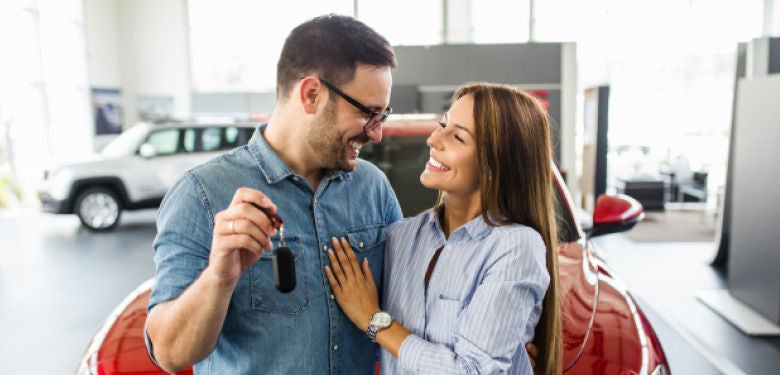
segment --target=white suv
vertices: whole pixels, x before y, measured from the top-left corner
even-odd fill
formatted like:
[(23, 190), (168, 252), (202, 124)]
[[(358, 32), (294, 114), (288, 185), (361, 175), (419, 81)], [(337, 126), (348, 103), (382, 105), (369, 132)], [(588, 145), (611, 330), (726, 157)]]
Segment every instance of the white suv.
[(56, 167), (46, 171), (38, 193), (43, 211), (60, 214), (77, 214), (84, 227), (94, 231), (111, 231), (117, 226), (122, 210), (129, 210), (158, 207), (169, 187), (187, 170), (212, 158), (222, 152), (246, 144), (257, 126), (253, 123), (208, 124), (190, 123), (166, 123), (162, 124), (139, 124), (127, 130), (109, 144), (93, 160)]

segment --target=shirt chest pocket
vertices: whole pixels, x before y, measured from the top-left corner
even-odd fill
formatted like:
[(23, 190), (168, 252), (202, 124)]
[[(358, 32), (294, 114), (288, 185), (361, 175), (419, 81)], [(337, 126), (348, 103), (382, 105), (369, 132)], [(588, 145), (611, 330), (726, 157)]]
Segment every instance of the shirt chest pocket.
[(367, 258), (372, 271), (375, 284), (381, 291), (381, 285), (382, 269), (384, 257), (384, 247), (387, 236), (386, 228), (383, 224), (376, 226), (370, 226), (352, 229), (346, 233), (347, 239), (354, 251), (359, 264), (362, 264), (363, 259)]
[[(285, 245), (291, 249), (294, 259), (296, 282), (295, 288), (290, 293), (283, 293), (277, 290), (274, 283), (273, 252), (268, 251), (264, 252), (261, 257), (250, 269), (250, 280), (251, 308), (255, 310), (281, 314), (296, 315), (305, 310), (310, 305), (310, 296), (309, 283), (305, 266), (305, 256), (300, 239), (296, 237), (290, 238), (285, 237)], [(272, 237), (272, 243), (278, 247), (279, 241), (278, 237)]]
[(462, 310), (462, 301), (455, 299), (451, 299), (444, 296), (439, 296), (429, 311), (431, 319), (428, 326), (428, 335), (432, 342), (446, 344), (450, 345), (453, 344), (455, 331), (456, 331), (460, 314)]
[(347, 232), (346, 236), (355, 253), (360, 254), (367, 254), (378, 249), (383, 249), (387, 236), (386, 227), (383, 225), (378, 225), (376, 226), (371, 226), (355, 228)]

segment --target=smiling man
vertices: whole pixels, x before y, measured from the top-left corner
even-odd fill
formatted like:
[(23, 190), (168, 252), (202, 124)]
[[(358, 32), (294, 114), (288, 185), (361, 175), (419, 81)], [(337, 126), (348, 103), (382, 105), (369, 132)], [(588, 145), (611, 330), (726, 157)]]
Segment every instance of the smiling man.
[[(348, 237), (359, 258), (368, 258), (379, 283), (387, 226), (402, 218), (400, 207), (385, 175), (372, 164), (357, 158), (364, 143), (381, 141), (381, 126), (387, 117), (395, 58), (390, 44), (375, 31), (351, 17), (330, 15), (312, 19), (295, 28), (286, 40), (278, 63), (277, 103), (269, 124), (260, 126), (249, 143), (189, 171), (169, 191), (159, 210), (155, 244), (156, 281), (150, 300), (146, 331), (148, 352), (161, 368), (172, 373), (194, 364), (195, 373), (238, 374), (311, 374), (372, 373), (376, 352), (363, 331), (352, 325), (335, 301), (322, 266), (327, 264), (331, 237)], [(293, 251), (296, 285), (290, 293), (282, 293), (275, 288), (271, 250), (282, 242)], [(272, 210), (285, 219), (283, 239), (269, 219), (257, 206)]]

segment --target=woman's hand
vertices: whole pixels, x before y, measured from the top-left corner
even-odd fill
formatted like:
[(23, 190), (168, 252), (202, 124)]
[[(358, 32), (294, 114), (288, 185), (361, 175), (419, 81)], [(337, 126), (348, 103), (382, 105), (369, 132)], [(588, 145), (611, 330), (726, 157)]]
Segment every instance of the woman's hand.
[(373, 277), (367, 258), (363, 260), (362, 267), (358, 263), (357, 259), (347, 240), (343, 238), (339, 240), (332, 238), (333, 250), (329, 250), (330, 267), (325, 267), (326, 274), (337, 301), (344, 312), (357, 327), (362, 330), (367, 330), (372, 315), (380, 310), (376, 286)]

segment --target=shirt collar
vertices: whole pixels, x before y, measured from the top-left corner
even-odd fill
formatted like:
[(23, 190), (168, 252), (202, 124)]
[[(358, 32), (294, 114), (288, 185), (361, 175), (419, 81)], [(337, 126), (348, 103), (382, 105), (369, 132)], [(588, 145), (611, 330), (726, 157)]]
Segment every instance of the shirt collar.
[[(288, 177), (295, 175), (295, 172), (288, 167), (274, 150), (269, 145), (263, 134), (268, 124), (265, 123), (258, 126), (252, 137), (248, 143), (248, 147), (267, 183), (272, 184), (283, 180)], [(323, 176), (323, 180), (342, 179), (351, 179), (351, 173), (339, 170), (327, 170)]]
[[(473, 240), (480, 240), (490, 234), (494, 227), (485, 223), (481, 214), (468, 222), (463, 226), (457, 229), (453, 234), (463, 231)], [(444, 234), (439, 219), (439, 214), (445, 208), (443, 203), (436, 208), (431, 209), (425, 212), (427, 216), (425, 219), (426, 225), (430, 226), (432, 230), (436, 230)]]

